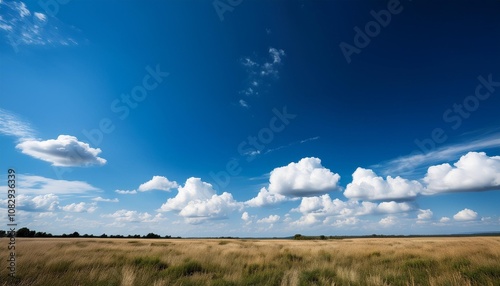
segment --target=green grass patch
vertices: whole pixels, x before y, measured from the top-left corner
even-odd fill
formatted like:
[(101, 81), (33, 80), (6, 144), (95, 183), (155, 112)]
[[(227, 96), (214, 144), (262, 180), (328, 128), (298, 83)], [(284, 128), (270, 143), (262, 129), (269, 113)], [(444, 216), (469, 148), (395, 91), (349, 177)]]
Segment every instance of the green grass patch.
[(466, 278), (470, 280), (473, 285), (487, 285), (491, 282), (496, 282), (491, 285), (500, 285), (500, 266), (482, 266), (477, 268), (469, 270), (464, 271), (463, 274)]
[(168, 268), (168, 265), (160, 260), (158, 257), (137, 257), (132, 261), (134, 266), (141, 267), (152, 268), (156, 270), (163, 270)]
[(325, 269), (313, 269), (315, 270), (307, 271), (303, 271), (300, 276), (299, 284), (300, 286), (317, 285), (328, 285), (332, 284), (336, 274), (333, 270)]
[(165, 274), (170, 277), (177, 278), (191, 276), (197, 273), (201, 273), (205, 272), (205, 270), (201, 263), (200, 263), (196, 261), (187, 261), (180, 265), (169, 267), (165, 272)]

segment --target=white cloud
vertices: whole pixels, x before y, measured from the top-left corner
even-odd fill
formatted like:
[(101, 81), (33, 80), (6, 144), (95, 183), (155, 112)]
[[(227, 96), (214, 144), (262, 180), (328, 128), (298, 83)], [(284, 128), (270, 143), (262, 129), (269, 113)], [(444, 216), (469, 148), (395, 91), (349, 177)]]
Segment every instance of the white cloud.
[(389, 214), (396, 213), (407, 212), (413, 209), (413, 207), (409, 204), (405, 202), (400, 203), (394, 202), (396, 201), (393, 201), (389, 202), (383, 202), (378, 205), (376, 210), (380, 213), (391, 213)]
[(443, 217), (438, 221), (441, 223), (446, 223), (450, 221), (451, 219), (448, 217)]
[(213, 195), (210, 199), (206, 200), (198, 200), (190, 201), (179, 213), (179, 215), (185, 218), (194, 220), (192, 222), (198, 223), (208, 219), (221, 219), (229, 217), (229, 213), (237, 209), (241, 208), (241, 204), (235, 201), (230, 193), (225, 192), (220, 195)]
[(142, 223), (159, 222), (165, 219), (162, 214), (158, 214), (154, 216), (146, 212), (143, 213), (135, 211), (125, 210), (127, 209), (123, 209), (117, 211), (112, 214), (103, 215), (103, 217), (113, 218), (116, 222), (127, 223)]
[(321, 160), (317, 158), (311, 157), (302, 159), (297, 163), (293, 162), (286, 166), (277, 168), (272, 171), (269, 179), (270, 183), (268, 188), (271, 193), (279, 194), (289, 196), (310, 196), (329, 192), (338, 188), (337, 184), (340, 178), (338, 174), (333, 173), (328, 169), (321, 165)]
[(54, 17), (49, 18), (44, 13), (36, 12), (32, 13), (26, 5), (20, 1), (0, 1), (0, 9), (2, 12), (2, 16), (0, 19), (0, 27), (8, 26), (10, 28), (1, 28), (0, 32), (3, 31), (11, 46), (17, 50), (19, 45), (57, 46), (61, 45), (65, 46), (78, 44), (74, 37), (80, 32), (72, 26), (66, 25)]
[(279, 221), (280, 217), (279, 215), (271, 215), (267, 217), (259, 220), (258, 219), (257, 223), (267, 223), (271, 224), (275, 223)]
[(496, 133), (471, 142), (457, 144), (443, 147), (424, 153), (418, 151), (409, 155), (385, 162), (376, 166), (384, 170), (384, 174), (404, 173), (408, 173), (410, 174), (420, 166), (431, 165), (432, 163), (443, 162), (454, 160), (458, 156), (466, 152), (496, 147), (500, 147), (500, 134)]
[(88, 204), (84, 202), (79, 202), (81, 203), (73, 203), (59, 208), (61, 209), (68, 212), (74, 212), (79, 213), (86, 212), (90, 213), (94, 212), (97, 208), (95, 204), (96, 203)]
[(135, 190), (115, 190), (116, 193), (124, 195), (133, 194), (137, 194), (137, 191)]
[(51, 194), (38, 195), (33, 197), (28, 195), (21, 194), (17, 196), (17, 206), (20, 210), (24, 210), (34, 212), (38, 212), (55, 211), (59, 203), (59, 199), (57, 195)]
[[(404, 202), (399, 203), (394, 201), (377, 203), (369, 202), (361, 202), (352, 200), (348, 201), (344, 201), (337, 199), (332, 200), (328, 194), (317, 197), (304, 197), (301, 202), (298, 208), (291, 210), (300, 212), (303, 216), (293, 224), (302, 225), (309, 225), (316, 224), (321, 222), (326, 223), (331, 220), (327, 218), (337, 217), (339, 218), (338, 225), (344, 223), (356, 221), (353, 217), (377, 214), (391, 214), (408, 212), (414, 209), (414, 208), (411, 204)], [(352, 218), (349, 220), (345, 219)]]
[(448, 163), (429, 167), (424, 180), (427, 183), (426, 194), (431, 194), (443, 192), (470, 191), (486, 190), (491, 189), (500, 188), (500, 156), (489, 157), (483, 152), (469, 152), (458, 160), (453, 167)]
[(420, 209), (418, 214), (417, 217), (418, 220), (428, 220), (432, 218), (433, 216), (433, 212), (429, 209), (425, 209), (427, 210)]
[(261, 189), (257, 196), (245, 202), (245, 204), (251, 207), (259, 207), (272, 205), (281, 203), (282, 202), (289, 200), (287, 197), (283, 196), (284, 195), (270, 193), (266, 188), (261, 188)]
[(209, 200), (216, 193), (213, 189), (211, 184), (202, 181), (198, 178), (190, 177), (192, 178), (187, 179), (184, 186), (179, 187), (177, 195), (173, 198), (169, 198), (166, 203), (161, 206), (160, 211), (181, 211), (190, 201), (201, 200)]
[(457, 213), (452, 217), (457, 221), (469, 221), (476, 220), (478, 216), (478, 213), (470, 209), (466, 208)]
[(245, 221), (249, 221), (250, 220), (250, 216), (249, 216), (248, 212), (243, 212), (242, 217), (241, 215), (241, 219)]
[[(239, 92), (247, 96), (258, 95), (260, 91), (262, 86), (266, 86), (268, 79), (273, 78), (275, 79), (278, 78), (279, 72), (279, 67), (282, 63), (283, 58), (285, 55), (285, 51), (281, 49), (270, 47), (268, 51), (268, 57), (272, 60), (256, 60), (246, 57), (241, 59), (241, 63), (246, 69), (248, 74), (247, 85), (248, 86)], [(240, 105), (246, 108), (248, 107), (241, 103), (240, 99)]]
[(99, 189), (85, 182), (81, 181), (76, 181), (58, 180), (47, 178), (40, 176), (36, 176), (19, 174), (18, 179), (18, 188), (20, 193), (27, 194), (79, 194), (83, 193), (99, 191)]
[[(33, 138), (35, 133), (30, 124), (22, 119), (17, 115), (9, 111), (0, 108), (0, 133), (5, 135), (17, 137), (20, 141), (27, 140)], [(1, 22), (0, 20), (0, 25), (2, 25)]]
[(183, 187), (179, 187), (177, 195), (173, 198), (169, 198), (166, 203), (164, 203), (158, 211), (162, 212), (169, 211), (178, 211), (180, 216), (184, 217), (187, 222), (196, 224), (208, 220), (227, 218), (230, 212), (241, 208), (243, 204), (235, 201), (230, 193), (225, 192), (220, 195), (217, 195), (211, 184), (204, 182), (199, 178), (190, 177), (192, 178), (187, 179)]
[(99, 196), (100, 197), (96, 197), (92, 199), (93, 201), (102, 202), (112, 202), (116, 203), (120, 201), (119, 200), (118, 198), (110, 199), (103, 198)]
[(249, 106), (247, 102), (245, 100), (241, 99), (240, 98), (239, 103), (242, 107), (249, 108)]
[(38, 159), (52, 163), (55, 166), (62, 166), (66, 167), (71, 166), (79, 166), (102, 165), (106, 163), (105, 159), (98, 157), (102, 150), (98, 148), (91, 148), (89, 144), (78, 141), (76, 137), (68, 135), (59, 135), (57, 139), (53, 139), (42, 141), (31, 139), (19, 143), (16, 148), (21, 149), (22, 153), (26, 154)]
[(177, 182), (173, 181), (169, 181), (166, 177), (162, 176), (153, 176), (153, 178), (149, 181), (144, 183), (139, 186), (138, 191), (143, 192), (153, 190), (158, 190), (169, 191), (174, 188), (177, 188), (178, 186)]
[(388, 227), (396, 224), (397, 222), (397, 217), (391, 215), (381, 219), (379, 222), (379, 224), (385, 227)]
[(34, 15), (37, 19), (41, 21), (45, 21), (47, 20), (47, 16), (45, 14), (37, 12), (35, 12)]
[(371, 169), (357, 168), (352, 175), (353, 179), (351, 183), (348, 184), (344, 193), (347, 198), (351, 198), (369, 200), (401, 199), (408, 198), (414, 198), (422, 191), (423, 187), (419, 182), (414, 180), (412, 181), (398, 177), (392, 178), (394, 177), (389, 176), (385, 179), (376, 175)]
[(356, 217), (347, 217), (349, 218), (335, 220), (332, 226), (339, 227), (353, 226), (358, 224), (361, 221)]

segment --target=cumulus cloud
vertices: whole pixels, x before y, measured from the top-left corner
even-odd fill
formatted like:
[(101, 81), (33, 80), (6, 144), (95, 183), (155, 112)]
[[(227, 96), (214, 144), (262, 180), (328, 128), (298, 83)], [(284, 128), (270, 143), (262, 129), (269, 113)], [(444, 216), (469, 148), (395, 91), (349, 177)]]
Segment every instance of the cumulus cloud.
[(59, 208), (63, 210), (63, 211), (80, 213), (85, 212), (91, 213), (95, 211), (97, 208), (95, 204), (96, 203), (88, 204), (84, 202), (79, 202), (81, 203), (73, 203)]
[(441, 223), (446, 223), (450, 221), (451, 219), (448, 217), (443, 217), (438, 221)]
[(199, 178), (190, 177), (192, 178), (187, 179), (184, 186), (179, 187), (177, 195), (173, 198), (169, 198), (166, 203), (161, 206), (160, 211), (181, 211), (190, 201), (201, 200), (209, 200), (216, 193), (213, 189), (211, 184), (204, 182)]
[(250, 216), (249, 216), (248, 212), (243, 212), (242, 217), (241, 215), (241, 219), (245, 221), (249, 221), (250, 220)]
[(102, 202), (112, 202), (116, 203), (119, 202), (119, 199), (117, 198), (112, 199), (108, 199), (100, 197), (96, 197), (92, 199), (93, 201)]
[(379, 222), (379, 224), (385, 227), (388, 227), (396, 224), (397, 222), (398, 221), (396, 216), (391, 215), (381, 219)]
[(205, 200), (198, 200), (190, 201), (178, 214), (183, 217), (189, 219), (187, 220), (194, 223), (198, 223), (208, 219), (220, 219), (227, 218), (230, 212), (240, 208), (241, 204), (235, 201), (230, 193), (225, 192), (220, 195), (212, 195), (211, 199)]
[(261, 188), (261, 189), (257, 196), (245, 202), (245, 204), (251, 207), (259, 207), (273, 205), (289, 200), (288, 198), (280, 194), (275, 194), (270, 192), (265, 188)]
[(165, 219), (162, 214), (157, 214), (153, 216), (153, 215), (146, 212), (142, 213), (140, 212), (123, 209), (117, 211), (112, 214), (103, 215), (103, 217), (113, 218), (116, 222), (126, 223), (130, 223), (159, 222)]
[(82, 181), (78, 181), (58, 180), (47, 178), (40, 176), (24, 175), (20, 175), (18, 182), (18, 188), (20, 193), (27, 194), (76, 194), (99, 191), (99, 189), (87, 183)]
[(17, 207), (22, 210), (33, 212), (42, 212), (53, 211), (57, 210), (59, 203), (59, 199), (57, 195), (51, 194), (32, 196), (21, 194), (17, 196)]
[(478, 213), (470, 209), (466, 208), (465, 208), (453, 216), (454, 220), (459, 221), (469, 221), (476, 220), (478, 216)]
[(92, 148), (89, 144), (78, 141), (76, 137), (68, 135), (59, 135), (57, 139), (51, 139), (44, 141), (39, 141), (34, 139), (30, 139), (19, 143), (16, 147), (26, 154), (38, 159), (52, 163), (52, 165), (65, 167), (76, 166), (104, 165), (106, 160), (97, 156), (101, 153), (101, 149), (97, 148)]
[(424, 180), (427, 183), (426, 194), (431, 194), (445, 192), (472, 191), (476, 191), (494, 189), (500, 189), (500, 156), (489, 157), (483, 152), (470, 152), (463, 156), (452, 166), (448, 163), (429, 167)]
[(138, 191), (143, 192), (153, 190), (158, 190), (169, 191), (174, 188), (177, 188), (178, 186), (177, 182), (173, 181), (169, 181), (166, 177), (162, 176), (153, 176), (153, 178), (149, 181), (144, 183), (139, 186)]
[(391, 214), (408, 212), (414, 209), (412, 205), (406, 202), (401, 202), (399, 203), (394, 201), (377, 203), (369, 202), (363, 202), (351, 200), (349, 201), (343, 201), (339, 199), (331, 199), (329, 195), (325, 193), (325, 195), (313, 197), (304, 197), (298, 207), (292, 210), (293, 211), (301, 212), (302, 216), (295, 224), (302, 225), (310, 225), (322, 222), (326, 223), (330, 218), (335, 217), (346, 219), (358, 216), (361, 216), (377, 214)]
[(179, 215), (185, 218), (188, 222), (193, 224), (200, 223), (206, 220), (219, 219), (227, 218), (229, 213), (242, 207), (242, 204), (234, 200), (230, 193), (225, 192), (220, 195), (217, 195), (211, 184), (204, 182), (199, 178), (190, 177), (192, 178), (187, 179), (184, 186), (179, 187), (177, 195), (173, 198), (169, 198), (166, 203), (164, 203), (158, 211), (162, 212), (171, 211), (178, 211)]
[(116, 193), (124, 195), (135, 194), (137, 194), (137, 191), (135, 190), (115, 190)]
[(257, 221), (257, 223), (267, 223), (271, 224), (275, 223), (279, 221), (280, 217), (279, 215), (271, 215), (265, 218), (263, 218)]
[(404, 179), (398, 176), (394, 178), (388, 175), (386, 179), (376, 175), (376, 173), (369, 169), (357, 168), (352, 175), (353, 179), (352, 182), (347, 185), (344, 195), (348, 198), (368, 200), (376, 200), (397, 199), (414, 198), (423, 190), (423, 186), (417, 181)]
[(420, 220), (428, 220), (432, 218), (433, 214), (433, 212), (429, 209), (425, 209), (427, 210), (420, 209), (418, 212), (417, 219)]
[(301, 159), (297, 164), (293, 162), (286, 166), (277, 168), (272, 171), (269, 179), (270, 183), (268, 188), (271, 193), (279, 194), (287, 196), (311, 196), (326, 193), (334, 190), (338, 188), (339, 175), (322, 166), (319, 158), (310, 157)]

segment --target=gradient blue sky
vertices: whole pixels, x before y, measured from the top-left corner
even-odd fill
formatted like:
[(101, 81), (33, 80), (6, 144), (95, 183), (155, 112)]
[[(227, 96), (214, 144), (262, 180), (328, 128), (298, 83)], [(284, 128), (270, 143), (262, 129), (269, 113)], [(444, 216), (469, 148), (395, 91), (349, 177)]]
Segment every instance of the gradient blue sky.
[[(18, 175), (18, 225), (56, 234), (75, 232), (98, 234), (145, 234), (149, 232), (179, 236), (288, 236), (296, 233), (333, 235), (384, 234), (431, 234), (499, 231), (500, 167), (500, 22), (498, 1), (253, 1), (71, 1), (67, 3), (0, 0), (0, 167), (6, 174), (1, 180), (6, 186), (7, 168), (14, 168)], [(0, 223), (7, 224), (6, 216), (1, 216)]]

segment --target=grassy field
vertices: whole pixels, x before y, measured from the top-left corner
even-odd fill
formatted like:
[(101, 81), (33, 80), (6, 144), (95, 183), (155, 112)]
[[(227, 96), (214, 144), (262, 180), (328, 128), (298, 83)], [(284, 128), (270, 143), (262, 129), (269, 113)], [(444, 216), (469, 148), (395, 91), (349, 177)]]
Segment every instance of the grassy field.
[[(5, 265), (0, 268), (1, 285), (208, 285), (500, 285), (500, 237), (467, 237), (463, 238), (368, 238), (333, 240), (242, 240), (164, 239), (154, 240), (60, 238), (28, 239), (17, 238), (17, 276), (14, 281), (7, 279), (6, 247), (1, 253), (1, 260)], [(7, 238), (1, 238), (0, 243), (7, 245)]]

